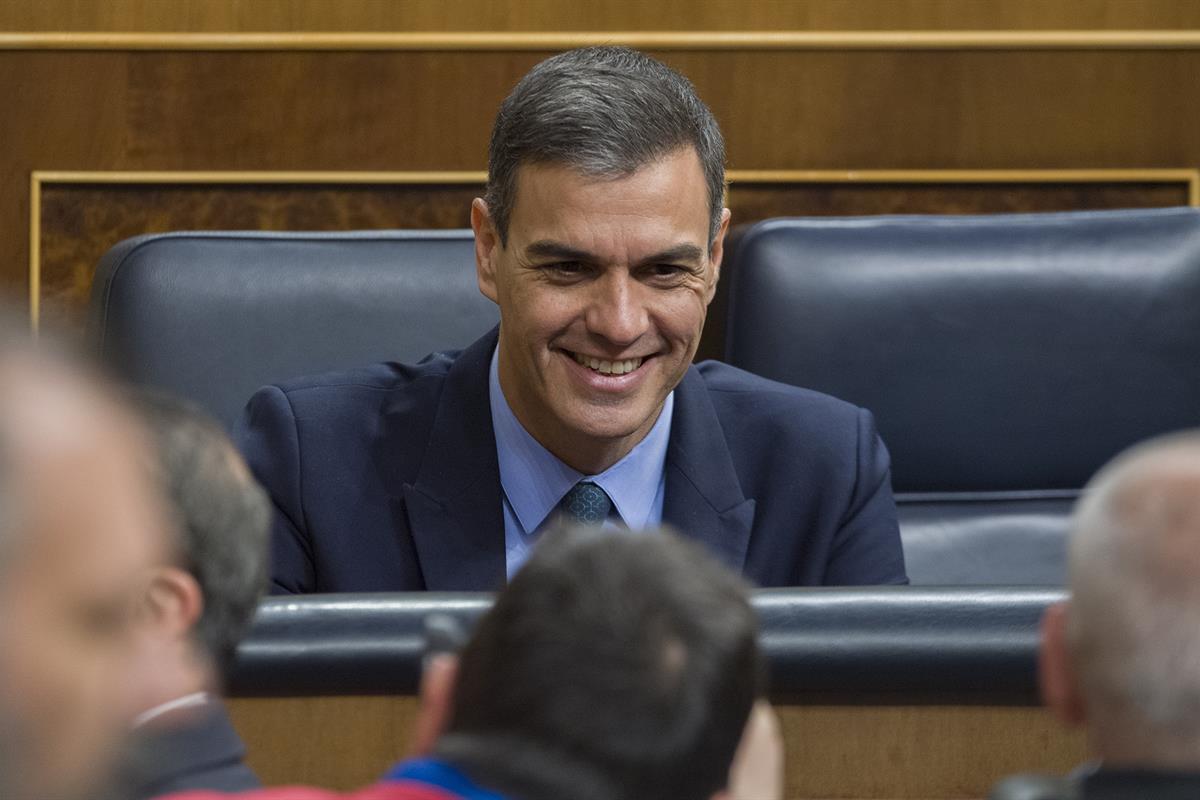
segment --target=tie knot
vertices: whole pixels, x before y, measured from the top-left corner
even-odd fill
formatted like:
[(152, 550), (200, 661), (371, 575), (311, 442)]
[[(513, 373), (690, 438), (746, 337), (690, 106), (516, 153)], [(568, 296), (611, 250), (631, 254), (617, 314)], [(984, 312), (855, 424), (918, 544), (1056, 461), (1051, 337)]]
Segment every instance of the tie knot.
[(591, 481), (581, 481), (571, 488), (564, 496), (559, 506), (562, 513), (568, 520), (585, 525), (601, 525), (610, 515), (612, 508), (612, 501), (601, 487)]

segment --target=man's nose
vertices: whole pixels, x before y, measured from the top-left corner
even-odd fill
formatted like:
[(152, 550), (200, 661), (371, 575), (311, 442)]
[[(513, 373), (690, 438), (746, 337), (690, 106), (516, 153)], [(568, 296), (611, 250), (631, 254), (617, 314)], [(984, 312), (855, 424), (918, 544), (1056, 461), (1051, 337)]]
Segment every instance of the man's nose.
[(608, 276), (597, 282), (587, 310), (586, 321), (589, 332), (607, 340), (616, 346), (622, 347), (632, 344), (648, 330), (649, 318), (641, 286), (628, 275), (617, 274)]

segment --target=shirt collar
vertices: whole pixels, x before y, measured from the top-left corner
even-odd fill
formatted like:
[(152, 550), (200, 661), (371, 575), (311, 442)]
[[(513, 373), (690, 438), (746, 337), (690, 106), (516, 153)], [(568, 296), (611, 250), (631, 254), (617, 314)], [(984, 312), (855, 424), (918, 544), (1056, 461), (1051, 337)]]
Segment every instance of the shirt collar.
[(510, 408), (498, 381), (498, 347), (492, 356), (489, 378), (489, 396), (495, 434), (502, 488), (523, 529), (529, 534), (541, 526), (569, 489), (584, 478), (595, 482), (608, 494), (623, 522), (631, 529), (643, 529), (651, 513), (663, 474), (669, 441), (674, 402), (674, 392), (668, 394), (658, 418), (648, 434), (623, 458), (598, 475), (588, 476), (569, 467), (540, 444), (522, 425)]
[(205, 692), (196, 692), (172, 700), (153, 707), (142, 712), (135, 717), (132, 722), (132, 728), (139, 728), (156, 719), (169, 713), (186, 708), (193, 708), (209, 704), (210, 696)]

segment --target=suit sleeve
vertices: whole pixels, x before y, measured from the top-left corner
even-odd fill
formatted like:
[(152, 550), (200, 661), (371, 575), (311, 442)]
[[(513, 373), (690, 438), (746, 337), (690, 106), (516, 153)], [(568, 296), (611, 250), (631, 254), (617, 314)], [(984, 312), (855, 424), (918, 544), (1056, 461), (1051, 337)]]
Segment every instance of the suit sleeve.
[(310, 540), (304, 524), (300, 451), (296, 422), (290, 401), (285, 393), (277, 387), (269, 386), (258, 391), (251, 399), (235, 427), (234, 438), (252, 472), (272, 499), (274, 514), (271, 542), (271, 593), (306, 593), (315, 591), (314, 563)]
[(872, 414), (860, 408), (858, 416), (857, 467), (856, 483), (849, 506), (836, 535), (823, 582), (828, 585), (908, 584), (891, 482), (890, 456), (876, 429)]

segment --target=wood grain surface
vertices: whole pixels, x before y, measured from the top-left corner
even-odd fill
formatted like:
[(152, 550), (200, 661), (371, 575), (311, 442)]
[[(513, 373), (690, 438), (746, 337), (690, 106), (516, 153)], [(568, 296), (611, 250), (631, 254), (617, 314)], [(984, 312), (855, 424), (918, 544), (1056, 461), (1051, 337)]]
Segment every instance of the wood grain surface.
[[(488, 135), (496, 106), (515, 81), (547, 52), (170, 52), (2, 51), (0, 55), (0, 94), (6, 101), (0, 128), (0, 289), (26, 303), (30, 236), (30, 175), (36, 170), (483, 170)], [(727, 135), (731, 168), (813, 170), (922, 169), (1192, 168), (1200, 166), (1200, 107), (1189, 101), (1200, 66), (1200, 50), (1142, 51), (769, 51), (663, 52), (664, 59), (685, 71), (714, 109)], [(853, 212), (903, 208), (906, 200), (829, 192), (825, 204)], [(1168, 202), (1167, 198), (1100, 197), (1090, 189), (1085, 196), (1060, 195), (1057, 200), (1079, 206)], [(1009, 196), (1002, 208), (1037, 208), (1038, 198)], [(954, 206), (982, 208), (985, 202), (950, 198)], [(762, 201), (742, 219), (770, 210)]]
[(1200, 7), (1190, 0), (892, 0), (660, 0), (649, 4), (632, 0), (596, 0), (586, 3), (564, 3), (559, 0), (524, 0), (518, 3), (497, 3), (484, 0), (203, 0), (5, 0), (0, 3), (0, 30), (153, 31), (230, 32), (245, 31), (397, 31), (716, 30), (747, 30), (1080, 29), (1176, 29), (1200, 27)]
[[(1002, 776), (1020, 771), (1067, 772), (1086, 758), (1082, 736), (1062, 729), (1041, 709), (1021, 707), (959, 706), (862, 706), (779, 706), (786, 751), (787, 800), (806, 798), (980, 798)], [(417, 706), (413, 697), (325, 697), (307, 698), (238, 699), (231, 702), (233, 720), (248, 743), (250, 763), (268, 784), (297, 783), (347, 790), (376, 780), (389, 765), (406, 753)]]
[[(336, 174), (322, 176), (328, 183), (304, 183), (302, 174), (291, 176), (290, 182), (264, 183), (253, 175), (215, 174), (210, 182), (182, 183), (178, 175), (145, 176), (145, 183), (127, 182), (138, 176), (97, 173), (89, 181), (71, 182), (71, 176), (39, 182), (37, 305), (42, 323), (76, 331), (84, 322), (96, 265), (108, 249), (123, 239), (145, 233), (181, 230), (339, 230), (394, 228), (466, 228), (470, 201), (481, 192), (482, 183), (461, 183), (461, 175), (446, 175), (452, 182), (371, 184), (368, 176), (349, 176), (340, 184)], [(923, 213), (987, 213), (1186, 205), (1194, 188), (1181, 174), (1152, 181), (1106, 180), (1087, 173), (1073, 182), (1056, 182), (1030, 175), (1008, 181), (971, 182), (963, 177), (926, 173), (921, 180), (875, 182), (860, 173), (854, 180), (794, 180), (776, 173), (773, 180), (733, 181), (727, 197), (737, 226), (776, 216)], [(710, 312), (697, 358), (721, 358), (731, 267), (727, 268)]]

